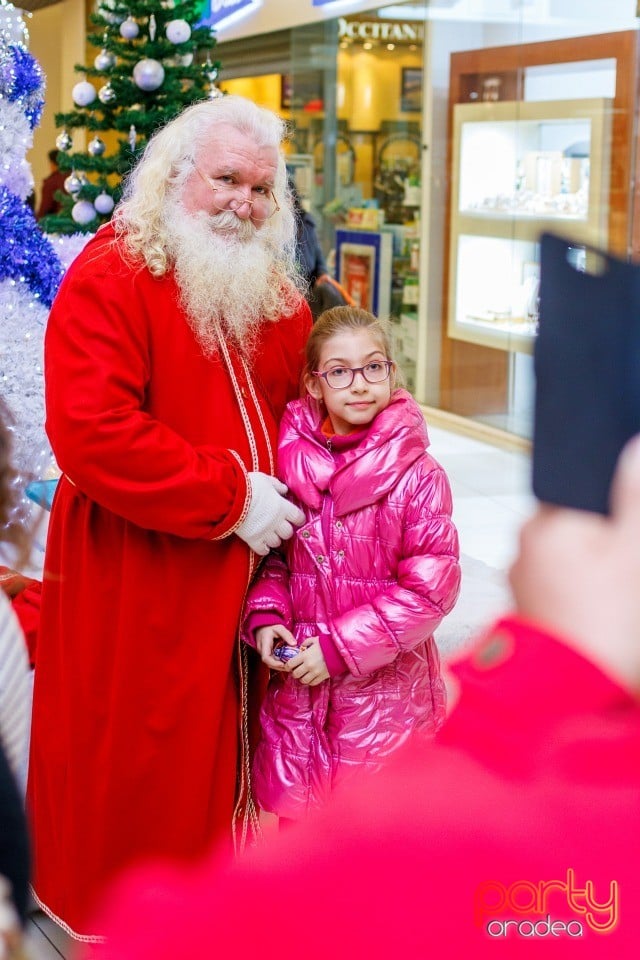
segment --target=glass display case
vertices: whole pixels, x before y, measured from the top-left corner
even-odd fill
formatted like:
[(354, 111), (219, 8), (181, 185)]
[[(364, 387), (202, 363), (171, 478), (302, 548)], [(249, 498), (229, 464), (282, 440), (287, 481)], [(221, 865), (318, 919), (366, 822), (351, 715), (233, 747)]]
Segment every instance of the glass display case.
[(512, 351), (531, 352), (537, 327), (538, 275), (538, 239), (541, 232), (551, 230), (582, 244), (606, 246), (609, 209), (609, 178), (611, 99), (486, 102), (454, 105), (448, 332), (451, 338)]

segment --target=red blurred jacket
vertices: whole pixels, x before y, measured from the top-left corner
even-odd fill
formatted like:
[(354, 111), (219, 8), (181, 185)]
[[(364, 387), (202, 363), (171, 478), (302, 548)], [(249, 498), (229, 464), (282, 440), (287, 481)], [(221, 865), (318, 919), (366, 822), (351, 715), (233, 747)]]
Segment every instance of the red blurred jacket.
[(575, 939), (581, 957), (625, 958), (637, 955), (640, 841), (640, 707), (639, 702), (567, 646), (528, 623), (512, 618), (501, 621), (455, 669), (462, 693), (437, 745), (406, 750), (382, 773), (343, 793), (323, 814), (292, 830), (235, 865), (209, 861), (197, 872), (177, 873), (167, 866), (148, 867), (125, 880), (107, 908), (103, 925), (109, 939), (100, 956), (121, 960), (153, 960), (215, 956), (266, 960), (346, 958), (439, 958), (530, 957), (532, 950), (567, 957)]

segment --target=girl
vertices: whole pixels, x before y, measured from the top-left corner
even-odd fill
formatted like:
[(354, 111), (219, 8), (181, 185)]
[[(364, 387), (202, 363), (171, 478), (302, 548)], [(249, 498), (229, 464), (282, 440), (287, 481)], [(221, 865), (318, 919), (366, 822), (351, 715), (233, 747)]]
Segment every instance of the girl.
[[(288, 405), (279, 432), (279, 472), (307, 519), (284, 546), (287, 564), (276, 554), (269, 555), (248, 594), (243, 636), (256, 646), (265, 664), (273, 671), (261, 714), (262, 733), (253, 767), (254, 793), (261, 808), (288, 819), (299, 819), (326, 800), (344, 774), (375, 768), (413, 734), (431, 738), (445, 717), (445, 694), (433, 632), (457, 599), (460, 578), (457, 534), (451, 520), (451, 493), (445, 472), (426, 450), (429, 441), (423, 415), (410, 394), (395, 387), (395, 369), (385, 328), (372, 314), (355, 307), (336, 307), (321, 314), (308, 339), (303, 379), (308, 395)], [(294, 658), (284, 662), (277, 656), (283, 644), (298, 648)]]

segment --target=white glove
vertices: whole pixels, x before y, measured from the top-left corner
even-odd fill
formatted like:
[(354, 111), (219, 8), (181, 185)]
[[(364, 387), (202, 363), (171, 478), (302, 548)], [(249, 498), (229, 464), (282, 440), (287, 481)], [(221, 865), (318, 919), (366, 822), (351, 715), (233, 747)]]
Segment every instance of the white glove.
[(251, 499), (247, 516), (235, 531), (238, 536), (246, 542), (255, 553), (264, 556), (273, 548), (278, 547), (282, 541), (291, 537), (293, 533), (293, 524), (298, 525), (304, 523), (304, 514), (294, 505), (285, 499), (288, 488), (276, 478), (260, 472), (252, 472), (247, 475), (251, 492)]

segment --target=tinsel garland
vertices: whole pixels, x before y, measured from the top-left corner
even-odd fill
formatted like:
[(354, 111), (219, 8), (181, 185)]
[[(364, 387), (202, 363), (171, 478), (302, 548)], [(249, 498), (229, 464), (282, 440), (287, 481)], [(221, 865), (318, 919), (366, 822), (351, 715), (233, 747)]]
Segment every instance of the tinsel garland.
[(75, 233), (66, 235), (52, 234), (46, 234), (53, 247), (62, 267), (64, 273), (83, 248), (92, 238), (94, 234), (84, 233)]
[(25, 158), (27, 150), (31, 147), (33, 136), (27, 119), (18, 103), (12, 103), (0, 98), (0, 184), (24, 201), (33, 191), (33, 177), (31, 169)]
[(43, 90), (44, 86), (44, 75), (41, 67), (34, 57), (21, 45), (9, 44), (7, 52), (0, 61), (0, 93), (6, 97), (10, 102), (17, 102), (21, 105), (22, 111), (28, 120), (31, 130), (37, 126), (41, 118), (44, 102)]
[[(44, 101), (44, 76), (38, 63), (26, 49), (27, 33), (19, 11), (0, 0), (0, 392), (10, 414), (8, 428), (12, 436), (12, 462), (16, 472), (13, 482), (16, 503), (11, 512), (10, 524), (23, 524), (30, 531), (34, 516), (43, 512), (26, 498), (26, 484), (35, 479), (44, 479), (58, 472), (44, 429), (43, 339), (49, 309), (63, 272), (52, 245), (44, 235), (25, 200), (33, 190), (33, 177), (25, 156), (33, 141), (33, 130), (39, 121)], [(41, 576), (43, 539), (37, 538), (34, 546), (32, 575)], [(12, 560), (4, 556), (3, 562), (13, 566)], [(6, 550), (9, 544), (0, 544)]]
[(51, 305), (62, 276), (62, 268), (50, 242), (38, 229), (33, 212), (4, 186), (0, 184), (0, 281), (8, 279), (25, 284), (35, 297), (47, 306)]

